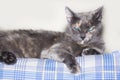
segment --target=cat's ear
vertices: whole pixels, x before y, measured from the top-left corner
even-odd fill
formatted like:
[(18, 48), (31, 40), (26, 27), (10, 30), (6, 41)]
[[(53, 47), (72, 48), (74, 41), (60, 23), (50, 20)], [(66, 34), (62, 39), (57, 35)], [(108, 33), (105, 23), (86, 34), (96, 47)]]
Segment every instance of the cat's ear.
[(75, 16), (75, 14), (70, 8), (66, 7), (65, 7), (65, 11), (67, 20), (68, 22), (72, 22), (72, 21)]
[(99, 8), (94, 11), (93, 16), (93, 20), (95, 23), (100, 22), (101, 22), (102, 18), (103, 8), (103, 6)]

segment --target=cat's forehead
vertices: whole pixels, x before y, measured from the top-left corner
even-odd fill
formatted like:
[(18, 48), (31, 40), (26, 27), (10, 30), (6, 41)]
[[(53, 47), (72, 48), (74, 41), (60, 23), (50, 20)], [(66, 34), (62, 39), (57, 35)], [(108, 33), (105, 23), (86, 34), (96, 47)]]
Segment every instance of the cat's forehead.
[(89, 12), (84, 12), (82, 13), (77, 13), (77, 15), (80, 19), (80, 21), (83, 21), (81, 22), (85, 24), (88, 23), (92, 20), (92, 14)]
[(86, 12), (82, 13), (77, 13), (77, 17), (80, 19), (73, 25), (76, 26), (80, 27), (80, 28), (85, 30), (85, 28), (86, 30), (88, 26), (92, 26), (93, 25), (92, 22), (92, 14), (89, 12)]

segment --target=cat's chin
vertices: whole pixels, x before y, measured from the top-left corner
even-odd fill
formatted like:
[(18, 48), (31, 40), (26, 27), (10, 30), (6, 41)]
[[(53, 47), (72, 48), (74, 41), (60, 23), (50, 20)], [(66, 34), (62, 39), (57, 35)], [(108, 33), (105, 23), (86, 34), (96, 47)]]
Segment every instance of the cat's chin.
[(77, 44), (83, 47), (86, 46), (85, 42), (83, 41), (79, 41), (81, 42), (77, 42)]

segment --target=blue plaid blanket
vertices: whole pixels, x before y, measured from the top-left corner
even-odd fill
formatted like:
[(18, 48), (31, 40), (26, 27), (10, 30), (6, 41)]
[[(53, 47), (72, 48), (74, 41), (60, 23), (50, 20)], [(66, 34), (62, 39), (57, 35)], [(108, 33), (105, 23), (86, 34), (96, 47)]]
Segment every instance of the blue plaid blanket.
[(81, 57), (76, 58), (79, 63), (81, 67), (81, 73), (76, 75), (70, 73), (65, 65), (62, 63), (57, 62), (53, 60), (51, 60), (45, 59), (47, 60), (39, 59), (23, 59), (19, 58), (17, 64), (13, 65), (7, 65), (0, 63), (0, 80), (120, 80), (120, 51), (115, 51), (110, 54), (98, 55), (87, 56)]

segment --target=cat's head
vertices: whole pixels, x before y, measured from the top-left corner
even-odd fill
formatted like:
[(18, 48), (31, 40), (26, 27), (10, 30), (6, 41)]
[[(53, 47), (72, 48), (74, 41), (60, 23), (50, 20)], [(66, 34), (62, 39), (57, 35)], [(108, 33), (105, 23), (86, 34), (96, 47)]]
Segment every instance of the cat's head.
[(75, 41), (79, 44), (83, 45), (88, 43), (94, 39), (98, 37), (101, 37), (102, 29), (102, 23), (101, 25), (102, 15), (103, 7), (101, 7), (93, 11), (87, 12), (76, 13), (71, 10), (71, 9), (67, 7), (65, 8), (67, 20), (68, 22), (68, 26), (66, 30), (66, 33)]

